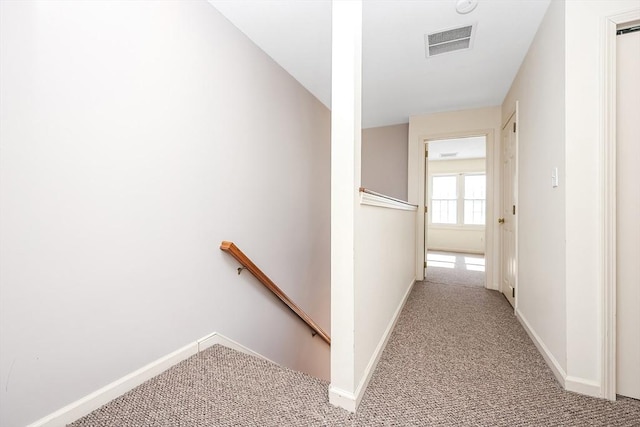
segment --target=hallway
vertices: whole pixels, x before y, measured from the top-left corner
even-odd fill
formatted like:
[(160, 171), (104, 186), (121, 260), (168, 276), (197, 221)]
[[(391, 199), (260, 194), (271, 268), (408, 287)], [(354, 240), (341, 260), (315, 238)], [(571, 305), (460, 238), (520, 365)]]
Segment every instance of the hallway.
[[(513, 314), (512, 308), (499, 292), (474, 287), (446, 285), (425, 282), (416, 284), (388, 345), (360, 408), (362, 416), (393, 411), (397, 425), (456, 425), (509, 426), (604, 425), (633, 426), (640, 424), (640, 401), (621, 399), (614, 403), (564, 391), (558, 384), (541, 356)], [(376, 417), (376, 421), (366, 425), (378, 425), (383, 421)]]
[(218, 346), (214, 346), (178, 365), (77, 422), (73, 426), (164, 426), (168, 425), (213, 426), (427, 426), (558, 426), (637, 426), (640, 419), (640, 401), (622, 398), (615, 403), (563, 391), (500, 293), (480, 288), (416, 282), (356, 415), (329, 405), (327, 397), (327, 383), (300, 373)]

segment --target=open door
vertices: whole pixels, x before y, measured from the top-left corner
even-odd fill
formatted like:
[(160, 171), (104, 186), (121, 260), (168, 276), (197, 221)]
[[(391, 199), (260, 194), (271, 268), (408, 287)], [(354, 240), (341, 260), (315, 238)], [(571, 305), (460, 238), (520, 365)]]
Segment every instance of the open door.
[(502, 130), (502, 203), (502, 214), (498, 221), (501, 227), (501, 291), (512, 306), (516, 308), (516, 294), (517, 250), (516, 244), (517, 216), (517, 127), (516, 119), (518, 113), (514, 112)]

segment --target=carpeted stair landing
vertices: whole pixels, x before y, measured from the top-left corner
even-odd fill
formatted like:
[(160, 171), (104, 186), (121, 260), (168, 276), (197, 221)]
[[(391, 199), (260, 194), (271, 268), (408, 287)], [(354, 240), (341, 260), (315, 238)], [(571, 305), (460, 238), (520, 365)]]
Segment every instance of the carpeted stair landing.
[(214, 346), (186, 360), (74, 423), (74, 427), (116, 426), (121, 427), (160, 426), (349, 426), (581, 426), (640, 426), (640, 401), (624, 398), (611, 402), (564, 391), (557, 382), (538, 351), (514, 315), (511, 307), (500, 293), (482, 288), (418, 282), (409, 297), (356, 414), (352, 414), (328, 404), (328, 383), (221, 346)]
[(74, 423), (70, 426), (114, 426), (125, 427), (158, 426), (303, 426), (349, 425), (351, 414), (331, 406), (327, 398), (328, 383), (305, 374), (285, 368), (259, 358), (236, 351), (220, 345), (215, 345), (186, 360)]

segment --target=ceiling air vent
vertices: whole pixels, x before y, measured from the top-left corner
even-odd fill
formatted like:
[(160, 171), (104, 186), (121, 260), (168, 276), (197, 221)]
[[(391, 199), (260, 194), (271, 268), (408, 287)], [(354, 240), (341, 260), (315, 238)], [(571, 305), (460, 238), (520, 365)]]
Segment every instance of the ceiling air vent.
[(472, 37), (474, 33), (475, 25), (470, 25), (462, 27), (451, 29), (425, 35), (426, 55), (427, 58), (438, 55), (459, 50), (469, 49), (472, 45)]

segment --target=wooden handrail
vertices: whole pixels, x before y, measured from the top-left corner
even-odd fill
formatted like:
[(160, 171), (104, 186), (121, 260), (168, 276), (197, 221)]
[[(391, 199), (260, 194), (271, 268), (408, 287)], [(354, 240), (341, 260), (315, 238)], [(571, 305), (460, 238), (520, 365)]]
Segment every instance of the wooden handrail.
[(329, 335), (318, 325), (299, 307), (264, 273), (232, 242), (224, 241), (221, 244), (220, 249), (230, 254), (245, 268), (250, 272), (268, 289), (273, 293), (296, 314), (310, 327), (315, 334), (317, 334), (330, 345), (332, 340)]

